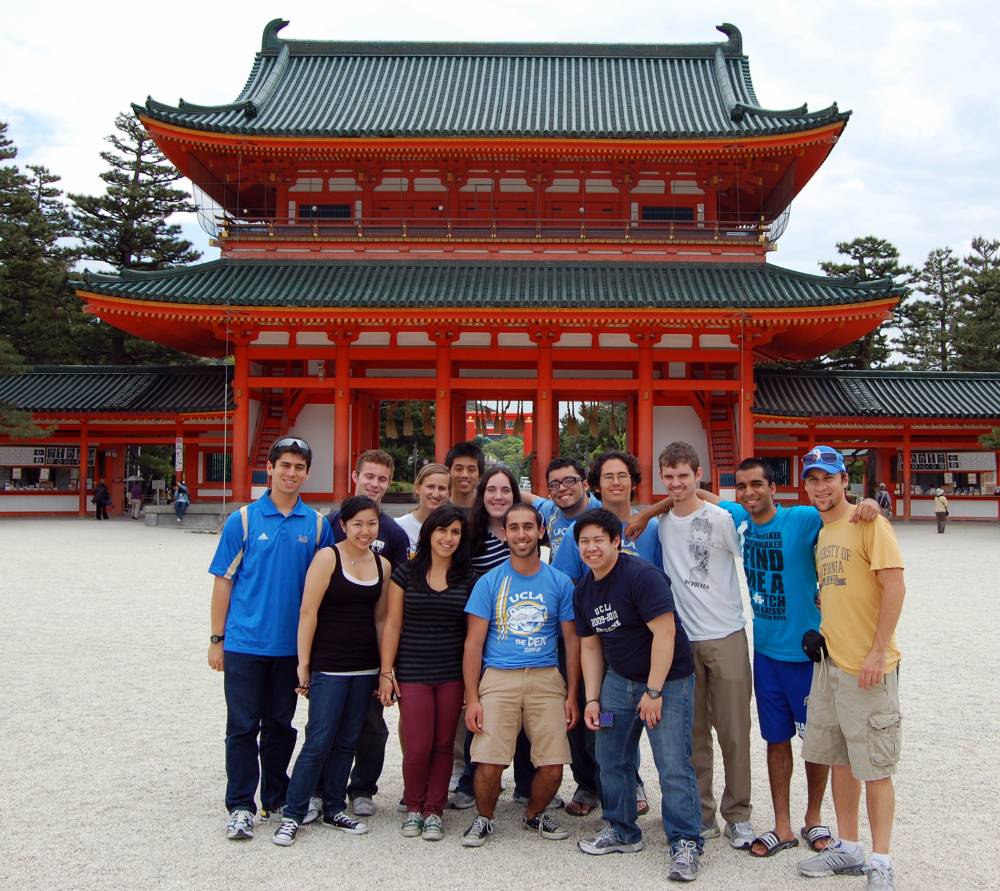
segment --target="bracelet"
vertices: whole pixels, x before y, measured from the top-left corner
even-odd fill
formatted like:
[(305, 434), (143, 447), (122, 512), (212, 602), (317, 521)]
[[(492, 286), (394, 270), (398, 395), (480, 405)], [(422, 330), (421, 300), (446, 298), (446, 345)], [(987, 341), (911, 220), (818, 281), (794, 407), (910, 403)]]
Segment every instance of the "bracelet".
[(380, 673), (379, 677), (389, 678), (390, 680), (394, 679), (394, 673), (391, 671), (383, 673)]
[(600, 703), (600, 699), (588, 699), (586, 703), (587, 706), (591, 703), (595, 702)]

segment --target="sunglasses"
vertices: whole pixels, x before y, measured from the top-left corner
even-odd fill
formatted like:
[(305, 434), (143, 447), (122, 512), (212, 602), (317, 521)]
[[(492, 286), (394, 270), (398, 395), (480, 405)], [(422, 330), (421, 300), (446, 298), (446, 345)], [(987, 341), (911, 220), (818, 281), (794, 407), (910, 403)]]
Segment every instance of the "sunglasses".
[(578, 484), (584, 482), (582, 478), (574, 476), (570, 476), (559, 480), (554, 480), (548, 483), (548, 487), (549, 491), (556, 491), (562, 488), (570, 488)]
[(295, 447), (301, 450), (303, 453), (311, 455), (311, 448), (305, 440), (293, 437), (286, 437), (279, 440), (272, 445), (271, 450), (291, 447)]
[(808, 467), (820, 463), (837, 465), (841, 464), (843, 460), (841, 455), (837, 452), (831, 449), (825, 449), (819, 448), (809, 452), (802, 458), (803, 467)]

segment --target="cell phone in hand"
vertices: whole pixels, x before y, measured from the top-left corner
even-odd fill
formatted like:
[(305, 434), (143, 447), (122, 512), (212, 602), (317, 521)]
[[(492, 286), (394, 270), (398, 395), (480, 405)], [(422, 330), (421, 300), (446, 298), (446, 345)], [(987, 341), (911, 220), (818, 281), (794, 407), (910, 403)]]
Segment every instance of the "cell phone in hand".
[(610, 712), (600, 712), (598, 720), (598, 728), (609, 728), (613, 726), (614, 720), (614, 713)]

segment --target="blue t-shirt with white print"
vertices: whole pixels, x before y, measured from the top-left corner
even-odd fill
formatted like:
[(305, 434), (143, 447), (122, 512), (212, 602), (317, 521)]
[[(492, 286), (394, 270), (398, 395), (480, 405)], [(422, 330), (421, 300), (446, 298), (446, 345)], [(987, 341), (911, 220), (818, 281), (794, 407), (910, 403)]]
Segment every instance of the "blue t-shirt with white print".
[[(550, 562), (554, 562), (567, 533), (574, 521), (565, 515), (563, 511), (557, 507), (552, 499), (543, 499), (535, 504), (545, 523), (551, 554)], [(591, 493), (589, 497), (588, 509), (601, 508), (601, 502)], [(572, 535), (568, 542), (573, 545)]]
[[(663, 571), (662, 551), (659, 540), (657, 518), (652, 518), (639, 538), (633, 540), (627, 539), (623, 533), (627, 524), (623, 521), (622, 526), (621, 552), (642, 558)], [(575, 523), (571, 523), (566, 531), (565, 546), (561, 548), (553, 561), (553, 566), (563, 571), (575, 581), (581, 579), (588, 570), (580, 556), (578, 547), (574, 539), (573, 530)]]

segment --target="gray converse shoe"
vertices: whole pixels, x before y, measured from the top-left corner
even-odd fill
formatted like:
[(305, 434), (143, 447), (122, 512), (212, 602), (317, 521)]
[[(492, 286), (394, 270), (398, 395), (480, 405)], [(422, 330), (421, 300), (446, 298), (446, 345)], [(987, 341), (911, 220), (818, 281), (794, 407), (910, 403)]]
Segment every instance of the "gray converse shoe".
[(372, 798), (365, 796), (358, 796), (350, 800), (350, 808), (354, 815), (360, 817), (366, 817), (375, 815), (375, 805)]
[(672, 881), (694, 881), (697, 877), (700, 867), (700, 856), (695, 842), (687, 839), (677, 842), (672, 851), (672, 859), (670, 868), (668, 872), (668, 879)]
[(724, 831), (725, 836), (730, 840), (731, 847), (740, 850), (749, 849), (756, 836), (750, 821), (741, 821), (732, 823), (727, 822)]
[(840, 840), (836, 840), (826, 848), (815, 855), (800, 861), (798, 865), (799, 874), (809, 877), (824, 877), (836, 875), (862, 875), (865, 865), (863, 850), (859, 844), (852, 853), (845, 848)]
[(442, 839), (444, 834), (442, 821), (441, 817), (435, 814), (430, 814), (424, 820), (422, 834), (423, 841), (438, 841)]
[(401, 834), (405, 837), (415, 837), (420, 836), (423, 830), (424, 824), (423, 816), (417, 812), (411, 812), (407, 814), (406, 818), (401, 825)]
[(476, 802), (474, 796), (469, 795), (461, 791), (456, 791), (449, 799), (448, 807), (452, 809), (467, 809), (473, 807)]
[(634, 853), (642, 850), (644, 845), (641, 839), (636, 842), (631, 843), (623, 841), (612, 826), (606, 825), (598, 834), (591, 838), (578, 841), (578, 848), (585, 853), (592, 855), (602, 855), (612, 853)]

